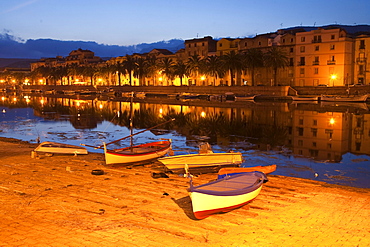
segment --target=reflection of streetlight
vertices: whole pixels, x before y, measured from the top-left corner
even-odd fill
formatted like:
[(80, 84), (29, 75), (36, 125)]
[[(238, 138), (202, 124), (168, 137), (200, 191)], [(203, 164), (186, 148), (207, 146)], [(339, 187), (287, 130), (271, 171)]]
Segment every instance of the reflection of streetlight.
[(206, 114), (203, 110), (200, 115), (202, 115), (200, 116), (204, 118), (206, 115)]

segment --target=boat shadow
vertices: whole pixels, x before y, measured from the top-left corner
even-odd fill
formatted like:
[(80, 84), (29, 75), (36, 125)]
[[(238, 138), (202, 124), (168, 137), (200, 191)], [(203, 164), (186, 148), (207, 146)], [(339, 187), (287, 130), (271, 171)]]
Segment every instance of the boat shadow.
[(179, 199), (171, 198), (184, 212), (188, 218), (192, 219), (193, 220), (200, 220), (196, 218), (195, 217), (193, 213), (191, 200), (190, 196), (187, 196)]

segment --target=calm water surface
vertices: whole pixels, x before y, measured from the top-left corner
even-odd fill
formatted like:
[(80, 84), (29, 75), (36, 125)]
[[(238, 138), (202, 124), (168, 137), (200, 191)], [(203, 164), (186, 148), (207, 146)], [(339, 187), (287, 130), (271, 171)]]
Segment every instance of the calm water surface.
[[(298, 177), (357, 187), (370, 188), (370, 113), (367, 105), (363, 104), (271, 102), (225, 102), (202, 100), (182, 101), (165, 97), (136, 99), (131, 108), (128, 98), (111, 98), (99, 96), (70, 96), (66, 97), (31, 94), (7, 95), (3, 94), (0, 103), (1, 110), (0, 121), (0, 136), (19, 139), (35, 143), (39, 140), (62, 142), (77, 145), (81, 143), (96, 146), (130, 135), (129, 124), (130, 108), (133, 113), (134, 133), (164, 122), (172, 118), (177, 120), (135, 136), (134, 142), (138, 144), (161, 138), (172, 139), (175, 154), (195, 153), (200, 143), (209, 142), (215, 152), (219, 152), (232, 150), (242, 152), (244, 160), (243, 166), (278, 164), (278, 169), (272, 174)], [(119, 143), (111, 145), (129, 145), (129, 138)], [(100, 149), (88, 148), (89, 152), (104, 152)]]

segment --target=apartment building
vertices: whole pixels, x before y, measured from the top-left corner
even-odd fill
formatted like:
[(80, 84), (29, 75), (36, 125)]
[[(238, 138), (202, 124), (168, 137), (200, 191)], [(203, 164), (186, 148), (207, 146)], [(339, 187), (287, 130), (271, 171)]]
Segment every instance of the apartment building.
[(316, 86), (320, 85), (335, 86), (345, 86), (349, 84), (353, 84), (354, 76), (354, 68), (353, 64), (354, 58), (354, 40), (351, 35), (341, 28), (330, 28), (326, 29), (319, 28), (306, 32), (302, 32), (296, 33), (296, 54), (295, 59), (296, 63), (295, 70), (296, 77), (295, 86)]
[(370, 83), (370, 62), (369, 58), (370, 54), (370, 34), (362, 34), (356, 38), (355, 45), (355, 66), (354, 75), (355, 79), (354, 82), (357, 83), (365, 85), (369, 85)]
[(185, 53), (187, 57), (187, 58), (198, 55), (202, 58), (207, 57), (212, 55), (216, 55), (216, 47), (217, 41), (215, 40), (210, 36), (205, 36), (207, 37), (194, 39), (189, 40), (185, 40)]

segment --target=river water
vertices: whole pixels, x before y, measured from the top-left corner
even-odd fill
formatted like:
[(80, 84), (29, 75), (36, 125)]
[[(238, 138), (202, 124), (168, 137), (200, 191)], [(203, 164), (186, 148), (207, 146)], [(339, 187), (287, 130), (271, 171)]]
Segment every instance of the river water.
[[(343, 104), (339, 103), (299, 102), (301, 103), (268, 101), (259, 102), (251, 101), (240, 102), (236, 101), (182, 100), (165, 97), (156, 97), (136, 98), (132, 105), (129, 98), (112, 98), (96, 95), (77, 95), (67, 96), (34, 94), (2, 94), (0, 102), (1, 111), (0, 120), (0, 136), (19, 139), (33, 143), (40, 141), (54, 141), (77, 145), (82, 144), (97, 146), (130, 135), (129, 122), (131, 109), (133, 114), (134, 134), (174, 118), (176, 120), (135, 136), (134, 143), (138, 144), (162, 138), (172, 139), (175, 154), (196, 153), (200, 143), (209, 142), (215, 152), (235, 151), (242, 152), (244, 160), (242, 166), (251, 166), (277, 164), (277, 170), (272, 174), (312, 179), (334, 184), (346, 185), (355, 187), (370, 188), (370, 118), (369, 105), (362, 103)], [(112, 145), (130, 145), (128, 139)], [(88, 147), (88, 152), (103, 152), (102, 150)]]

